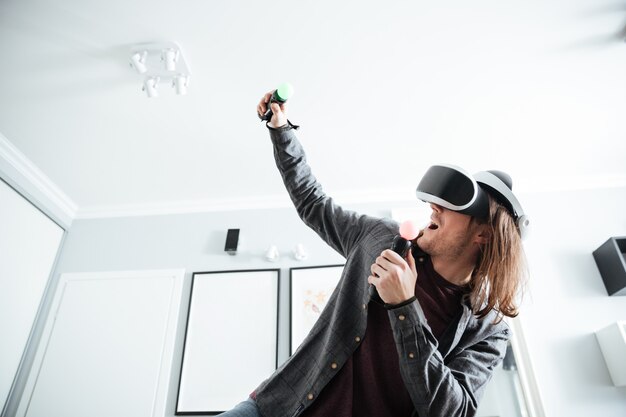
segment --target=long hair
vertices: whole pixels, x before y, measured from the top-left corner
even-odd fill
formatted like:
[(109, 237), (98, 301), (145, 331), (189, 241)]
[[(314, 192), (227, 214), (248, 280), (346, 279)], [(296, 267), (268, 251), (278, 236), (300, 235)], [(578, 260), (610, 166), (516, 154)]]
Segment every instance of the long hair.
[(528, 275), (525, 256), (519, 232), (513, 218), (505, 208), (489, 195), (489, 219), (485, 222), (489, 225), (490, 237), (488, 241), (482, 248), (470, 282), (471, 291), (469, 295), (474, 314), (480, 317), (484, 317), (492, 310), (497, 311), (496, 322), (502, 321), (503, 316), (514, 317), (518, 316), (518, 296), (522, 295), (522, 291)]

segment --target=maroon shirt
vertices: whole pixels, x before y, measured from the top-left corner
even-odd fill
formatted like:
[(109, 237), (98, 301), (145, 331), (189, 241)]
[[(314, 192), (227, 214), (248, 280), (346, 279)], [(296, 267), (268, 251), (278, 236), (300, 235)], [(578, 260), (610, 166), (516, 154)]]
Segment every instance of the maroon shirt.
[[(301, 417), (350, 417), (377, 416), (410, 417), (414, 409), (412, 402), (401, 377), (397, 352), (387, 311), (383, 306), (375, 302), (370, 302), (368, 308), (367, 328), (361, 344), (337, 374), (326, 386), (312, 405), (303, 413)], [(423, 262), (417, 261), (418, 277), (415, 294), (421, 305), (434, 336), (438, 339), (451, 324), (455, 323), (462, 310), (461, 299), (468, 289), (450, 283), (434, 271), (430, 257), (422, 257)]]

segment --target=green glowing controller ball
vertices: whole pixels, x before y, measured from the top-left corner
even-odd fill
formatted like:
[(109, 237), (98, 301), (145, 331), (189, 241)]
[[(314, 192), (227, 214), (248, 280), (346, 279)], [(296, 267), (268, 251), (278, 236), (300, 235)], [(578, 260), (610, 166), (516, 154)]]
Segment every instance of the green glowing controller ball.
[(286, 101), (292, 96), (294, 91), (293, 87), (290, 83), (286, 82), (281, 84), (280, 84), (276, 90), (275, 91), (272, 98), (281, 103)]
[[(290, 83), (286, 82), (279, 85), (272, 95), (270, 102), (276, 102), (281, 104), (286, 102), (292, 96), (294, 91), (293, 87)], [(259, 115), (260, 119), (265, 121), (269, 121), (273, 115), (273, 113), (269, 107), (266, 112), (263, 116)]]

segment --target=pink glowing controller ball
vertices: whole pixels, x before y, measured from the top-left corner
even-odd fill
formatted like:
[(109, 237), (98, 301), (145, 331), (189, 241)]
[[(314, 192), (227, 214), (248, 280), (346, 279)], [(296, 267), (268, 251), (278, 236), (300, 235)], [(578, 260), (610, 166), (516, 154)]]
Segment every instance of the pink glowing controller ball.
[(410, 220), (408, 220), (401, 223), (399, 228), (399, 232), (401, 237), (407, 240), (412, 240), (416, 238), (419, 234), (420, 230), (414, 222)]

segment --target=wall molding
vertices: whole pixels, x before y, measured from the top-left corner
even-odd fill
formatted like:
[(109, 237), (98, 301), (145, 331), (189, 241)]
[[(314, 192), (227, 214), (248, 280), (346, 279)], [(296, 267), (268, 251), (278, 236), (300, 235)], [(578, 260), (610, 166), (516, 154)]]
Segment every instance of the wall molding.
[[(293, 205), (286, 193), (282, 195), (270, 195), (251, 198), (209, 199), (166, 201), (113, 205), (87, 206), (77, 209), (75, 219), (85, 219), (185, 214), (195, 213), (292, 208)], [(560, 182), (554, 181), (531, 183), (515, 188), (515, 194), (523, 197), (527, 194), (578, 191), (583, 191), (595, 189), (622, 188), (626, 187), (626, 176), (598, 176), (594, 177), (583, 177), (573, 180)], [(363, 191), (329, 191), (328, 195), (341, 205), (350, 204), (391, 204), (391, 207), (413, 207), (418, 201), (413, 192), (413, 188), (381, 189), (374, 189)]]
[[(243, 210), (254, 210), (292, 208), (293, 204), (285, 191), (285, 194), (242, 198), (220, 199), (207, 199), (149, 202), (145, 203), (82, 207), (78, 209), (75, 218), (80, 219), (141, 216), (198, 213), (209, 212), (223, 212)], [(412, 189), (408, 193), (406, 188), (398, 188), (396, 189), (375, 189), (363, 191), (330, 191), (329, 195), (340, 204), (362, 204), (395, 203), (401, 202), (412, 203), (416, 201), (412, 194)]]
[(223, 212), (239, 210), (283, 208), (292, 207), (289, 198), (286, 196), (267, 196), (254, 199), (250, 198), (240, 199), (206, 199), (148, 202), (144, 203), (111, 205), (93, 206), (82, 207), (77, 210), (75, 218), (80, 219), (106, 218), (113, 217), (126, 217), (160, 215), (184, 214), (210, 212)]
[[(32, 194), (33, 190), (44, 198), (46, 203), (52, 204), (70, 223), (75, 219), (87, 219), (199, 213), (290, 208), (292, 204), (287, 194), (258, 196), (245, 198), (156, 201), (133, 204), (96, 205), (79, 207), (71, 198), (5, 137), (0, 132), (0, 171), (3, 165), (8, 165), (21, 178), (10, 178)], [(519, 195), (548, 192), (573, 191), (626, 187), (626, 175), (602, 175), (582, 176), (575, 177), (559, 177), (529, 178), (516, 184), (515, 193)], [(327, 193), (341, 204), (371, 204), (394, 203), (394, 206), (411, 205), (417, 201), (414, 196), (413, 187), (397, 186), (392, 188), (355, 191), (341, 190), (331, 190)]]
[(518, 369), (519, 378), (525, 403), (529, 417), (544, 417), (546, 416), (535, 371), (527, 345), (526, 339), (523, 331), (523, 327), (519, 317), (511, 318), (506, 317), (505, 320), (510, 326), (512, 331), (511, 344)]
[(74, 201), (69, 197), (46, 175), (30, 160), (5, 137), (0, 132), (0, 163), (4, 162), (10, 166), (22, 178), (10, 178), (30, 193), (34, 190), (40, 194), (65, 216), (71, 221), (75, 218), (78, 208)]

